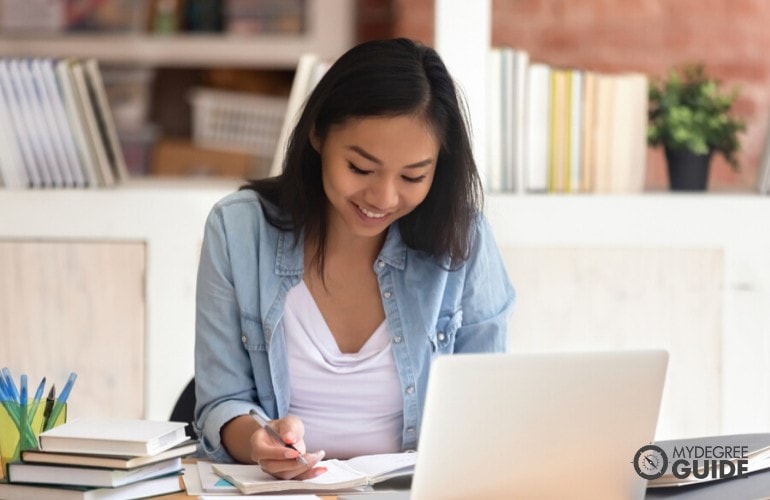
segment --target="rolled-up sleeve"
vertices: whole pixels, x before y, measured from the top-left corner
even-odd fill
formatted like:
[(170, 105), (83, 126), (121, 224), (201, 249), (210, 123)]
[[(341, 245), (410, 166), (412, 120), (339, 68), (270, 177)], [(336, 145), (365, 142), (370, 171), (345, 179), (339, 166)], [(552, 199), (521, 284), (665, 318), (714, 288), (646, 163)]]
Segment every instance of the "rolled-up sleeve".
[(490, 227), (486, 219), (480, 215), (477, 219), (471, 252), (465, 264), (466, 268), (465, 284), (462, 297), (462, 326), (456, 331), (455, 352), (506, 352), (508, 335), (507, 330), (508, 321), (513, 310), (515, 299), (515, 292), (507, 273), (499, 250)]

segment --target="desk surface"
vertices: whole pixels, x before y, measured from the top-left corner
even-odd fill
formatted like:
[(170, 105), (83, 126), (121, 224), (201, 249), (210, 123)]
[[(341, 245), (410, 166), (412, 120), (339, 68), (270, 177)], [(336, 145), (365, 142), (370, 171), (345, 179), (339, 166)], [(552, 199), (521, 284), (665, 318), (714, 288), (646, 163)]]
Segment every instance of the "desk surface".
[[(645, 500), (721, 500), (725, 498), (767, 498), (770, 493), (770, 469), (751, 473), (748, 477), (717, 481), (683, 487), (648, 489)], [(184, 491), (176, 493), (157, 497), (154, 497), (163, 500), (185, 500), (198, 497), (188, 495)], [(318, 497), (324, 500), (337, 500), (337, 495), (327, 495)], [(222, 500), (226, 500), (229, 496), (221, 495)], [(181, 476), (180, 477), (180, 484), (184, 487)], [(260, 498), (256, 495), (255, 500)]]

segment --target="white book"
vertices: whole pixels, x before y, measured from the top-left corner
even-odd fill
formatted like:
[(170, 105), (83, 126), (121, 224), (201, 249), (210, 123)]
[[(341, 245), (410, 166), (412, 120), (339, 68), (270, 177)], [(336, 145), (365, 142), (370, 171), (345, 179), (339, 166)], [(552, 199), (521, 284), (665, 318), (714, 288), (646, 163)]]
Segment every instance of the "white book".
[(614, 174), (611, 161), (611, 154), (614, 122), (613, 117), (613, 108), (615, 100), (615, 77), (607, 74), (596, 74), (596, 86), (593, 135), (592, 142), (593, 159), (592, 163), (593, 169), (593, 191), (597, 193), (611, 193), (611, 179)]
[(39, 115), (38, 122), (40, 124), (46, 148), (52, 153), (54, 164), (54, 169), (60, 174), (62, 181), (61, 187), (75, 187), (75, 180), (73, 170), (65, 151), (65, 147), (54, 116), (53, 96), (51, 96), (45, 83), (45, 78), (42, 73), (39, 59), (29, 59), (23, 61), (24, 70), (27, 74), (27, 78), (34, 89), (36, 96), (36, 104)]
[(548, 188), (549, 136), (550, 92), (551, 69), (548, 65), (540, 63), (533, 63), (528, 66), (527, 98), (525, 114), (526, 118), (525, 135), (525, 181), (527, 192), (546, 192)]
[(14, 59), (10, 61), (11, 78), (19, 85), (18, 92), (21, 98), (22, 107), (26, 116), (31, 140), (38, 159), (43, 171), (49, 176), (50, 182), (47, 186), (57, 188), (64, 187), (66, 181), (55, 154), (54, 148), (51, 138), (51, 132), (47, 125), (41, 100), (34, 83), (32, 74), (29, 67), (29, 59)]
[(30, 187), (30, 183), (21, 153), (17, 140), (14, 123), (10, 110), (10, 106), (6, 98), (6, 92), (0, 79), (0, 175), (4, 187), (8, 189), (22, 189)]
[(97, 162), (96, 152), (91, 140), (84, 108), (85, 104), (75, 86), (73, 67), (76, 63), (71, 59), (64, 59), (57, 62), (55, 68), (56, 79), (64, 101), (64, 107), (68, 125), (76, 145), (77, 159), (84, 175), (85, 185), (90, 188), (95, 188), (104, 184)]
[(78, 157), (77, 147), (68, 121), (64, 98), (56, 77), (53, 59), (43, 59), (39, 58), (32, 61), (32, 69), (37, 81), (41, 83), (41, 90), (51, 124), (51, 128), (54, 132), (54, 140), (65, 167), (69, 172), (74, 187), (86, 187), (86, 179)]
[(630, 181), (627, 192), (636, 193), (644, 192), (646, 177), (646, 164), (648, 147), (647, 143), (649, 79), (644, 73), (632, 73), (629, 77), (631, 81), (632, 92), (630, 126), (631, 130), (630, 171)]
[(84, 70), (100, 132), (113, 176), (117, 183), (128, 179), (129, 175), (120, 141), (100, 70), (97, 60), (92, 57), (83, 62)]
[(610, 182), (609, 191), (613, 193), (637, 193), (643, 191), (646, 145), (646, 137), (647, 81), (645, 75), (634, 73), (612, 75), (615, 82), (614, 98), (612, 104), (612, 122), (610, 146)]
[(100, 455), (113, 455), (136, 456), (154, 455), (177, 445), (187, 440), (184, 422), (176, 422), (98, 417), (76, 419), (41, 433), (39, 437), (40, 450), (50, 452), (73, 452)]
[(95, 166), (98, 172), (101, 186), (113, 186), (116, 181), (110, 165), (110, 161), (103, 137), (94, 103), (87, 79), (82, 61), (74, 60), (69, 67), (72, 76), (73, 86), (79, 102), (85, 127), (85, 132), (95, 159)]
[(525, 172), (526, 168), (525, 161), (525, 135), (524, 131), (526, 124), (525, 118), (526, 112), (526, 99), (527, 69), (529, 65), (529, 55), (525, 50), (515, 49), (513, 53), (512, 92), (511, 97), (512, 101), (511, 134), (509, 139), (511, 143), (511, 175), (509, 181), (509, 190), (518, 193), (525, 193)]
[(0, 483), (0, 498), (7, 498), (29, 500), (123, 500), (131, 498), (148, 498), (183, 491), (179, 475), (169, 475), (128, 484), (123, 486), (112, 488), (101, 487), (93, 488), (70, 486), (40, 485), (26, 484)]
[(316, 54), (307, 53), (300, 56), (291, 88), (286, 111), (269, 174), (270, 177), (279, 175), (282, 170), (286, 152), (291, 134), (304, 107), (307, 98), (325, 71), (325, 65)]
[(514, 61), (513, 49), (504, 46), (501, 50), (501, 160), (502, 167), (501, 169), (500, 188), (501, 191), (511, 191), (513, 186), (513, 128), (514, 124), (513, 87), (513, 59)]
[(583, 71), (575, 69), (572, 73), (571, 96), (570, 104), (571, 108), (569, 128), (570, 126), (569, 171), (570, 176), (568, 185), (570, 192), (579, 192), (581, 187), (583, 171), (583, 152), (582, 148), (583, 140), (583, 107), (584, 103), (583, 94)]
[(186, 441), (172, 448), (151, 456), (91, 455), (92, 454), (47, 452), (38, 450), (25, 450), (21, 452), (22, 461), (28, 463), (36, 463), (52, 465), (72, 466), (126, 470), (179, 457), (183, 457), (194, 454), (198, 448), (198, 443), (194, 441)]
[(9, 106), (8, 110), (14, 125), (14, 130), (23, 162), (31, 187), (36, 188), (41, 188), (46, 186), (46, 181), (51, 182), (44, 175), (38, 162), (36, 154), (33, 150), (33, 147), (27, 122), (27, 118), (21, 105), (21, 100), (18, 94), (17, 86), (12, 81), (10, 69), (10, 61), (6, 59), (0, 59), (0, 87), (2, 87), (5, 99)]
[(8, 463), (8, 478), (11, 483), (51, 484), (93, 487), (117, 487), (181, 471), (182, 465), (180, 457), (168, 460), (132, 469), (121, 470), (117, 469), (50, 465), (42, 464), (31, 464), (20, 462)]

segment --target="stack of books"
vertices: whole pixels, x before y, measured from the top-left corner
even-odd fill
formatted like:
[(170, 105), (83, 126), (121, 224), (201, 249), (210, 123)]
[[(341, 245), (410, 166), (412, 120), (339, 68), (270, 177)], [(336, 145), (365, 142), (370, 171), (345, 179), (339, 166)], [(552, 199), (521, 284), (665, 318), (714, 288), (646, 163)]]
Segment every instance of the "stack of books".
[(8, 464), (7, 482), (0, 483), (0, 498), (50, 499), (128, 499), (162, 495), (183, 490), (180, 480), (182, 469), (181, 458), (194, 453), (198, 446), (186, 435), (184, 422), (167, 422), (131, 419), (85, 418), (71, 421), (39, 435), (40, 450), (22, 451), (22, 461)]

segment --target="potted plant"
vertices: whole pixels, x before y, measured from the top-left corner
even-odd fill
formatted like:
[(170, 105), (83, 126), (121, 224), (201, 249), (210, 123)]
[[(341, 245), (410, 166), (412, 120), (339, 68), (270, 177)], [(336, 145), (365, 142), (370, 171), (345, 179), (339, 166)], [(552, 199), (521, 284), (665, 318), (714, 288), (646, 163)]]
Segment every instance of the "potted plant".
[(738, 91), (722, 92), (718, 81), (707, 76), (703, 64), (684, 66), (681, 73), (672, 69), (666, 78), (649, 86), (649, 112), (648, 145), (664, 147), (668, 166), (670, 186), (672, 190), (706, 190), (710, 161), (714, 152), (723, 155), (733, 170), (739, 170), (739, 163), (736, 156), (740, 146), (738, 133), (745, 129), (745, 121), (731, 116), (729, 112), (738, 96)]

